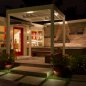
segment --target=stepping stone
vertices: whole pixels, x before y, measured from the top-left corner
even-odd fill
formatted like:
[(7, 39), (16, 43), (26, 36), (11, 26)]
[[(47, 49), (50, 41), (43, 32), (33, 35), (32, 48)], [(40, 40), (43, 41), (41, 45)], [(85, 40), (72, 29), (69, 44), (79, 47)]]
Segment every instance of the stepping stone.
[(6, 74), (0, 77), (0, 79), (8, 80), (13, 81), (14, 81), (22, 77), (24, 75), (16, 74), (15, 74), (10, 73)]
[(51, 72), (51, 68), (45, 68), (37, 67), (23, 66), (19, 66), (17, 67), (12, 69), (11, 72), (24, 75), (28, 76), (26, 75), (31, 75), (31, 74), (35, 76), (43, 76), (47, 77), (50, 72)]
[(46, 81), (42, 86), (65, 86), (66, 82), (67, 81), (61, 80), (50, 79)]
[(18, 83), (17, 83), (13, 81), (6, 80), (0, 79), (0, 86), (18, 86)]
[(86, 82), (86, 75), (73, 75), (72, 78), (73, 81), (81, 81)]
[(68, 86), (86, 86), (86, 82), (81, 82), (71, 81)]
[(31, 76), (27, 76), (18, 81), (20, 83), (31, 85), (39, 86), (45, 79), (46, 78), (37, 77)]
[(6, 73), (4, 73), (4, 72), (0, 72), (0, 76)]

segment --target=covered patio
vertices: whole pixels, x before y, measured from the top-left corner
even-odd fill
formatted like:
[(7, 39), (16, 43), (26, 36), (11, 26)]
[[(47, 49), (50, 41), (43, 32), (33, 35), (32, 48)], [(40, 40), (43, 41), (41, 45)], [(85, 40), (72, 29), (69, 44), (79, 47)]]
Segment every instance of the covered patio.
[[(51, 4), (47, 5), (38, 6), (28, 7), (22, 8), (7, 10), (6, 13), (6, 21), (7, 25), (6, 34), (7, 35), (6, 38), (7, 36), (6, 41), (6, 47), (7, 53), (10, 53), (10, 42), (11, 44), (10, 35), (10, 17), (12, 16), (19, 19), (26, 21), (21, 23), (24, 25), (28, 25), (30, 30), (31, 30), (31, 24), (34, 23), (42, 21), (45, 22), (47, 21), (51, 23), (51, 30), (50, 28), (51, 32), (50, 30), (51, 34), (50, 36), (51, 40), (51, 53), (54, 53), (54, 22), (57, 21), (61, 21), (63, 22), (62, 29), (62, 34), (63, 32), (62, 36), (63, 40), (63, 45), (62, 50), (63, 56), (65, 53), (65, 15), (60, 11), (59, 10), (54, 4)], [(29, 54), (30, 58), (32, 56), (31, 53), (31, 47), (32, 49), (31, 45), (32, 41), (31, 43), (31, 31), (29, 34)]]

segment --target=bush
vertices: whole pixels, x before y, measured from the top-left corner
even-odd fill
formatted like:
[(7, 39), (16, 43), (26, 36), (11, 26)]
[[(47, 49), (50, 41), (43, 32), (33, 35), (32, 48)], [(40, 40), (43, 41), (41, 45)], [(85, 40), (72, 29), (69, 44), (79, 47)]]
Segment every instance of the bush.
[(66, 77), (71, 77), (72, 74), (70, 66), (70, 56), (66, 54), (66, 55), (63, 56), (62, 53), (57, 54), (51, 55), (51, 61), (53, 65), (54, 73), (55, 71), (59, 73), (56, 73), (59, 75), (57, 76)]
[(72, 56), (74, 57), (70, 58), (70, 62), (71, 64), (70, 63), (72, 70), (73, 73), (82, 74), (86, 74), (86, 55), (78, 55), (76, 56)]
[(58, 54), (51, 55), (51, 61), (53, 65), (55, 65), (60, 66), (58, 65), (63, 66), (68, 66), (70, 63), (69, 59), (70, 61), (69, 57), (70, 59), (70, 56), (66, 54), (66, 55), (63, 56), (62, 53), (58, 53)]
[(15, 57), (14, 53), (10, 52), (10, 55), (6, 53), (6, 50), (3, 50), (0, 55), (0, 69), (4, 69), (5, 67), (5, 65), (9, 64), (13, 64), (14, 62)]

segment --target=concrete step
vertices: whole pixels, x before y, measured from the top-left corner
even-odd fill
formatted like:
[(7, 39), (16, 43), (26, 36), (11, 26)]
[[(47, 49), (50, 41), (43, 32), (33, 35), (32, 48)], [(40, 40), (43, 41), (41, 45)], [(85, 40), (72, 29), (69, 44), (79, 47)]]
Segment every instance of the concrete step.
[(45, 78), (32, 76), (25, 76), (25, 77), (17, 81), (19, 84), (19, 86), (22, 86), (20, 85), (25, 86), (40, 86), (45, 80)]
[(37, 67), (23, 66), (19, 66), (17, 67), (16, 67), (12, 69), (11, 70), (12, 73), (23, 74), (23, 75), (27, 75), (40, 76), (46, 77), (50, 75), (52, 73), (52, 69), (50, 68), (41, 68)]
[(51, 64), (45, 63), (45, 58), (44, 57), (38, 58), (40, 57), (32, 57), (30, 58), (21, 60), (17, 60), (15, 61), (17, 65), (18, 64), (24, 66), (39, 67), (48, 68), (52, 67), (51, 66)]
[(16, 81), (12, 81), (1, 79), (0, 80), (0, 86), (19, 86), (18, 83), (14, 82)]
[[(61, 80), (53, 79), (49, 79), (41, 77), (35, 76), (30, 76), (32, 75), (28, 76), (29, 75), (25, 76), (21, 74), (15, 74), (10, 72), (4, 75), (0, 76), (0, 86), (65, 86), (66, 82), (66, 80), (59, 79)], [(85, 86), (84, 84), (83, 86)], [(72, 86), (72, 85), (71, 84), (71, 86)], [(75, 86), (75, 85), (74, 84), (74, 86)], [(80, 84), (80, 86), (81, 86), (81, 85)]]
[(36, 67), (49, 68), (51, 68), (52, 65), (50, 64), (46, 64), (45, 62), (45, 64), (33, 63), (29, 62), (31, 63), (20, 63), (16, 62), (17, 65), (27, 66)]
[(0, 75), (0, 79), (12, 81), (15, 81), (20, 79), (25, 76), (21, 75), (22, 74), (14, 74), (10, 72), (8, 73), (1, 76)]
[[(6, 86), (11, 86), (9, 85), (13, 86), (28, 86), (26, 85), (30, 86), (28, 85), (33, 86), (38, 86), (45, 81), (45, 78), (33, 76), (26, 76), (19, 74), (15, 74), (10, 72), (4, 75), (0, 76), (0, 86), (3, 86), (1, 85)], [(4, 81), (8, 82), (8, 83), (4, 83)], [(12, 85), (10, 83), (14, 83)], [(16, 84), (17, 85), (15, 85), (15, 84)]]

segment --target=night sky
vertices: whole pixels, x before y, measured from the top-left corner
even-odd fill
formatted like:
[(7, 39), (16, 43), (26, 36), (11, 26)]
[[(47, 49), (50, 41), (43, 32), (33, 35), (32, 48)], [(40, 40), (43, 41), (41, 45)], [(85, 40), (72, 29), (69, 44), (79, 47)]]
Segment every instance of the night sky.
[(66, 18), (66, 20), (69, 20), (82, 19), (86, 18), (86, 0), (0, 0), (0, 16), (5, 16), (6, 14), (6, 9), (10, 9), (17, 8), (26, 7), (38, 5), (50, 4), (54, 2), (56, 5), (60, 10), (61, 11), (65, 14)]

